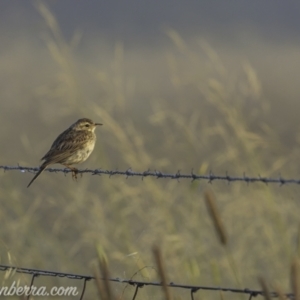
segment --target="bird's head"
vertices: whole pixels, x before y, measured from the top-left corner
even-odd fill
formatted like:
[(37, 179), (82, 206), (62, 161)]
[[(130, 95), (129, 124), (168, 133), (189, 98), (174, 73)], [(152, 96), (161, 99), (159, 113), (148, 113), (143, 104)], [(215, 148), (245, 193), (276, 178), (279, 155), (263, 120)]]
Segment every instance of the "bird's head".
[(82, 130), (94, 132), (96, 126), (104, 125), (100, 123), (96, 123), (91, 120), (87, 118), (82, 118), (77, 121), (71, 126), (73, 130)]

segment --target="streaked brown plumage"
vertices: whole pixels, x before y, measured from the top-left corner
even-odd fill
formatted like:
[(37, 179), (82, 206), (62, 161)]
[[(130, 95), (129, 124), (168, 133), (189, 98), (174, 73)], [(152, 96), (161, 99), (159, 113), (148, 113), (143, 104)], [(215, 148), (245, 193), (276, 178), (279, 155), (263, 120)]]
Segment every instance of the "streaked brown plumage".
[(95, 123), (91, 120), (86, 118), (82, 118), (77, 121), (73, 124), (67, 129), (59, 135), (53, 143), (49, 151), (45, 154), (41, 160), (44, 160), (39, 170), (30, 182), (27, 187), (29, 187), (33, 182), (43, 171), (48, 165), (59, 163), (72, 170), (76, 177), (77, 169), (71, 166), (85, 161), (89, 156), (93, 150), (95, 145), (96, 140), (96, 136), (94, 132), (97, 125), (103, 125), (100, 123)]

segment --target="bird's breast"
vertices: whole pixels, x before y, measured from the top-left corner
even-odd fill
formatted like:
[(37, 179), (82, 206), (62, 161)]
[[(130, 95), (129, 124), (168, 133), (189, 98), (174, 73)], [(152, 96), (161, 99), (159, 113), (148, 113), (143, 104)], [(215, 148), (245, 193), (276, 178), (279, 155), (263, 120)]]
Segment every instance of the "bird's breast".
[(93, 150), (95, 145), (95, 140), (96, 142), (95, 138), (93, 141), (88, 142), (88, 143), (84, 149), (86, 153), (86, 154), (88, 157)]
[(69, 157), (65, 159), (64, 163), (72, 165), (73, 164), (77, 164), (83, 162), (89, 157), (93, 150), (95, 145), (96, 139), (92, 139), (86, 143), (76, 151), (70, 156)]

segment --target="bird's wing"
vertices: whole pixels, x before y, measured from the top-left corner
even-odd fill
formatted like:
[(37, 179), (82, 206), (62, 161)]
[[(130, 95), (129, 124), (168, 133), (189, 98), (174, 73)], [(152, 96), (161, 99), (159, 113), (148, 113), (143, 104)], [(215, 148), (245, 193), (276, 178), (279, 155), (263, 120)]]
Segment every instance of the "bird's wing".
[(43, 156), (42, 160), (45, 160), (45, 163), (50, 164), (59, 163), (63, 163), (65, 159), (71, 155), (78, 150), (84, 147), (84, 146), (90, 139), (89, 132), (84, 131), (80, 132), (80, 131), (75, 132), (72, 130), (68, 129), (60, 134), (53, 143), (49, 151)]

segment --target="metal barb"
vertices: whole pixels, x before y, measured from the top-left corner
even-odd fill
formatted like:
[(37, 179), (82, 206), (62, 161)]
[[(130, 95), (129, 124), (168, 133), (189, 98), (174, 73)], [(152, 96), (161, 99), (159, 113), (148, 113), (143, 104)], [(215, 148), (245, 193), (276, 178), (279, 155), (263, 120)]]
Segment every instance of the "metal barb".
[(116, 172), (119, 170), (117, 169), (114, 171), (110, 171), (109, 174), (109, 178), (111, 178), (115, 173)]
[(144, 178), (144, 177), (149, 176), (150, 172), (150, 169), (148, 169), (148, 170), (143, 172), (142, 177), (141, 178), (143, 182)]
[(249, 186), (250, 179), (249, 178), (248, 176), (247, 178), (245, 171), (243, 174), (244, 181), (248, 184), (246, 185)]
[(259, 180), (267, 185), (268, 185), (268, 183), (267, 178), (263, 177), (261, 177), (260, 173), (258, 176)]
[(212, 182), (215, 178), (215, 177), (212, 172), (211, 170), (209, 174), (209, 179), (208, 183), (211, 184), (212, 184)]
[(178, 183), (180, 182), (179, 178), (181, 178), (180, 170), (178, 170), (174, 177), (171, 179), (176, 179)]
[(226, 171), (225, 175), (226, 173), (227, 184), (230, 185), (230, 177), (228, 173), (228, 171)]
[(148, 170), (143, 172), (143, 177), (149, 176), (150, 172), (150, 169), (148, 169)]
[[(101, 173), (98, 171), (101, 171), (101, 168), (97, 168), (97, 170), (96, 168), (92, 174), (93, 175), (97, 175), (101, 176)], [(89, 171), (87, 170), (89, 169), (85, 169), (85, 172)]]
[(281, 176), (281, 174), (279, 174), (280, 186), (283, 186), (286, 182), (285, 181)]
[(163, 177), (163, 175), (160, 171), (156, 171), (155, 169), (155, 172), (157, 179)]
[(132, 176), (132, 171), (131, 167), (129, 168), (125, 171), (126, 177), (127, 180), (129, 176)]
[(194, 182), (197, 178), (198, 177), (194, 174), (193, 170), (194, 171), (192, 168), (191, 172), (192, 182)]

